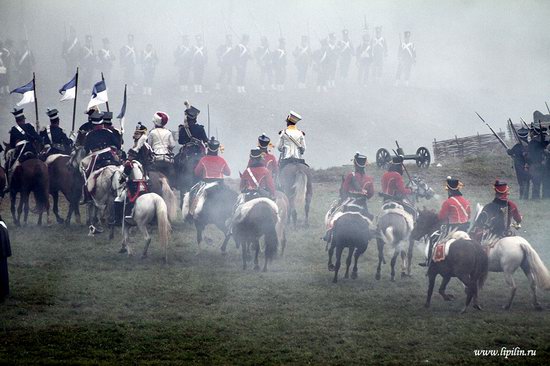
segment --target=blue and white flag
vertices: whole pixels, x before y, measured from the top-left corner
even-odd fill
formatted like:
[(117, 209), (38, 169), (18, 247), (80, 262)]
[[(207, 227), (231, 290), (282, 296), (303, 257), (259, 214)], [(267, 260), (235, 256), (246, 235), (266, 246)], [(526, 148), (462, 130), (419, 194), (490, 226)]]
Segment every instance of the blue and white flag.
[(88, 105), (87, 110), (90, 110), (91, 108), (104, 103), (108, 102), (108, 98), (106, 85), (104, 81), (98, 81), (94, 86), (92, 92), (92, 97)]
[(18, 93), (23, 95), (23, 98), (15, 105), (18, 107), (22, 105), (35, 102), (34, 89), (35, 85), (34, 84), (34, 79), (27, 84), (11, 91), (10, 94), (14, 93)]
[(120, 121), (121, 127), (121, 132), (124, 133), (124, 125), (126, 109), (127, 99), (127, 95), (126, 84), (125, 86), (124, 93), (123, 102), (120, 113), (118, 114), (117, 119), (121, 120)]
[(59, 89), (59, 93), (63, 96), (60, 100), (61, 101), (72, 100), (76, 98), (76, 82), (77, 76), (75, 73), (75, 75), (69, 82), (64, 85), (63, 85), (61, 89)]

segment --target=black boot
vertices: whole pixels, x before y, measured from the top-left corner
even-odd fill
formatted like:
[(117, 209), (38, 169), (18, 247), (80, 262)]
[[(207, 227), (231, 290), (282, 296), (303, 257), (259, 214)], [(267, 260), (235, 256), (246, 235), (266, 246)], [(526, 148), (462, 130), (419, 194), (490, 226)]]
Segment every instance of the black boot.
[(116, 226), (121, 226), (122, 224), (123, 215), (124, 203), (115, 201), (113, 205), (113, 210), (111, 214), (110, 223), (111, 225)]
[(91, 201), (91, 196), (87, 189), (85, 185), (82, 188), (82, 198), (79, 204), (82, 205), (86, 204)]

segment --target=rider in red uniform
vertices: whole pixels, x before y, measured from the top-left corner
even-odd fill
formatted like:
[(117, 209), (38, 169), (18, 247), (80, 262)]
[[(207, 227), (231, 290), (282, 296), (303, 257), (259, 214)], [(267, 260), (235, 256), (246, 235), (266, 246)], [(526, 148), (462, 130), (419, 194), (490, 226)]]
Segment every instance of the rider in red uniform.
[(403, 172), (403, 159), (400, 155), (395, 157), (393, 157), (388, 168), (388, 171), (384, 173), (381, 179), (382, 191), (386, 196), (390, 196), (394, 198), (401, 199), (412, 193), (411, 189), (406, 187), (402, 176)]
[(243, 173), (241, 176), (240, 189), (242, 193), (257, 192), (262, 196), (268, 196), (272, 199), (275, 195), (275, 188), (271, 172), (266, 167), (264, 158), (261, 149), (252, 149), (250, 153), (250, 157), (247, 169)]
[(279, 168), (278, 161), (276, 157), (268, 151), (270, 144), (270, 138), (264, 134), (258, 137), (258, 145), (264, 157), (265, 166), (271, 173), (274, 180), (278, 176)]
[(441, 224), (445, 226), (445, 231), (442, 230), (437, 240), (430, 239), (427, 261), (418, 264), (422, 266), (428, 266), (430, 260), (432, 255), (433, 246), (439, 238), (443, 238), (450, 232), (456, 230), (467, 231), (469, 227), (469, 221), (471, 214), (471, 209), (469, 201), (463, 197), (462, 193), (460, 190), (464, 185), (460, 180), (449, 176), (446, 180), (446, 189), (448, 192), (448, 199), (444, 201), (438, 214), (438, 218)]
[(208, 141), (207, 148), (207, 155), (201, 158), (194, 170), (195, 175), (200, 178), (205, 182), (215, 182), (213, 181), (223, 182), (224, 176), (229, 176), (231, 173), (230, 169), (225, 159), (218, 155), (220, 147), (220, 143), (213, 137)]

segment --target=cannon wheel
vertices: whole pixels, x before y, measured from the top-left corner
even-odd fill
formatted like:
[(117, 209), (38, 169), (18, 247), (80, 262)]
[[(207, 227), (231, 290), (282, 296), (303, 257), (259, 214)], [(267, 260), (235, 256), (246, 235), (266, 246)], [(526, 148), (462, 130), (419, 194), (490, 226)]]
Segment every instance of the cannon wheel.
[(431, 157), (430, 153), (428, 149), (424, 147), (421, 147), (417, 149), (416, 156), (416, 165), (421, 168), (428, 168), (430, 165), (431, 161)]
[(391, 158), (390, 154), (388, 150), (384, 148), (381, 148), (377, 151), (376, 156), (376, 162), (378, 167), (381, 168), (385, 168), (391, 160)]

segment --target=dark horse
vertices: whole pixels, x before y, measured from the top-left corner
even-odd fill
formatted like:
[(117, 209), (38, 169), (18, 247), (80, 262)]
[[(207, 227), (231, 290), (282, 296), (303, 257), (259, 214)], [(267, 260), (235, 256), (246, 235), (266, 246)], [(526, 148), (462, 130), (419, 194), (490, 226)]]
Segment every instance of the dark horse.
[(311, 173), (310, 169), (307, 165), (297, 162), (285, 164), (279, 174), (279, 180), (283, 193), (285, 193), (289, 201), (289, 211), (288, 222), (292, 217), (292, 221), (295, 227), (296, 226), (297, 218), (297, 208), (305, 203), (305, 226), (308, 226), (309, 211), (313, 193)]
[[(10, 187), (11, 211), (14, 222), (16, 226), (21, 226), (20, 222), (21, 214), (24, 208), (24, 223), (27, 225), (29, 209), (29, 199), (30, 193), (33, 193), (36, 201), (39, 218), (38, 225), (42, 225), (42, 216), (45, 211), (49, 210), (48, 190), (49, 186), (48, 168), (44, 162), (36, 158), (31, 158), (21, 163), (14, 171), (11, 178)], [(17, 210), (17, 217), (15, 210), (17, 193), (21, 194), (20, 201)]]
[[(451, 301), (455, 297), (445, 293), (446, 288), (451, 278), (456, 277), (465, 285), (466, 299), (465, 305), (461, 312), (464, 313), (472, 300), (473, 299), (475, 309), (482, 310), (477, 301), (478, 292), (482, 287), (487, 277), (488, 271), (488, 257), (481, 244), (475, 241), (466, 239), (456, 239), (449, 247), (448, 253), (443, 260), (436, 262), (432, 260), (428, 268), (428, 273), (429, 283), (425, 307), (429, 308), (437, 274), (443, 277), (439, 290), (439, 292), (445, 301)], [(439, 223), (436, 212), (424, 209), (420, 212), (413, 230), (410, 237), (415, 240), (419, 240), (424, 236), (432, 234), (435, 230), (439, 229)], [(462, 232), (456, 232), (455, 234), (466, 234)]]
[(231, 235), (228, 228), (229, 220), (233, 214), (234, 208), (238, 194), (222, 183), (206, 183), (204, 201), (197, 204), (194, 215), (190, 215), (189, 210), (189, 192), (185, 193), (184, 202), (182, 209), (182, 213), (184, 220), (192, 220), (195, 225), (197, 233), (197, 242), (200, 251), (200, 245), (202, 241), (203, 231), (208, 224), (213, 224), (224, 233), (225, 237), (221, 249), (225, 254), (227, 244)]
[[(330, 242), (328, 269), (335, 272), (334, 274), (333, 283), (337, 283), (338, 273), (341, 263), (341, 258), (344, 248), (348, 248), (348, 256), (346, 262), (346, 271), (344, 277), (346, 280), (349, 276), (349, 270), (353, 255), (354, 259), (354, 265), (351, 276), (352, 279), (356, 279), (358, 270), (357, 265), (358, 259), (367, 249), (369, 240), (374, 237), (373, 233), (370, 227), (372, 223), (368, 218), (364, 216), (359, 212), (349, 212), (338, 213), (334, 223), (331, 244)], [(335, 249), (336, 251), (336, 264), (332, 265), (332, 257)]]
[[(71, 218), (74, 212), (77, 223), (80, 223), (80, 217), (79, 202), (82, 191), (82, 186), (84, 182), (83, 178), (79, 171), (73, 168), (69, 163), (70, 157), (66, 155), (59, 155), (56, 159), (50, 162), (48, 158), (46, 161), (48, 166), (49, 180), (49, 192), (52, 196), (53, 200), (53, 212), (58, 223), (70, 224)], [(62, 192), (69, 204), (68, 212), (65, 221), (60, 217), (58, 205), (59, 197), (59, 192)]]
[(243, 270), (247, 269), (247, 261), (250, 249), (255, 249), (254, 266), (254, 270), (260, 270), (258, 258), (260, 250), (260, 240), (263, 235), (265, 243), (265, 259), (263, 268), (263, 272), (267, 272), (267, 266), (275, 257), (278, 249), (278, 239), (276, 226), (278, 221), (278, 207), (273, 201), (267, 198), (255, 198), (239, 206), (235, 215), (233, 223), (233, 233), (236, 243), (242, 247)]
[(190, 190), (200, 179), (194, 175), (194, 170), (199, 161), (203, 155), (201, 154), (186, 154), (182, 147), (174, 159), (174, 163), (176, 182), (176, 186), (180, 193), (180, 208), (183, 204), (183, 200), (184, 194)]

